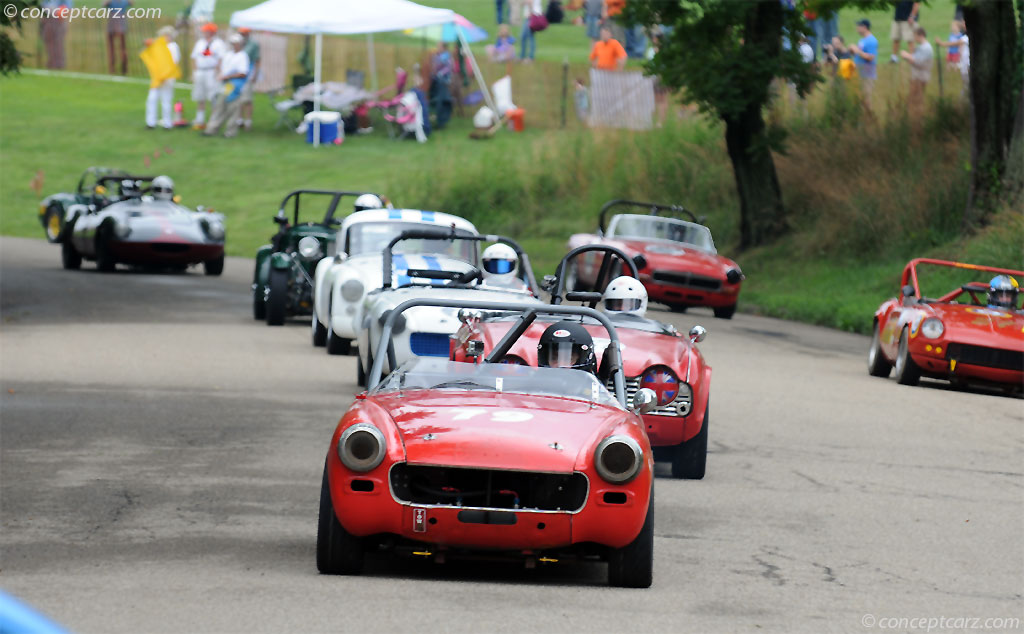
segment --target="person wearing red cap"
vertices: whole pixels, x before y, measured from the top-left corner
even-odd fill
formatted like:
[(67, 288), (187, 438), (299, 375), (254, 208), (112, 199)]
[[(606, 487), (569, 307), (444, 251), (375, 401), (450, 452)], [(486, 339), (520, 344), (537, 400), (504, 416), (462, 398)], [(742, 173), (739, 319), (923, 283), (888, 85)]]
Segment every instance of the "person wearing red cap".
[(217, 31), (217, 25), (211, 22), (204, 24), (201, 28), (202, 37), (198, 40), (191, 54), (193, 87), (192, 92), (192, 98), (196, 105), (197, 110), (193, 128), (202, 129), (205, 124), (206, 107), (221, 91), (221, 83), (218, 78), (218, 74), (221, 61), (229, 51), (223, 41), (216, 37)]

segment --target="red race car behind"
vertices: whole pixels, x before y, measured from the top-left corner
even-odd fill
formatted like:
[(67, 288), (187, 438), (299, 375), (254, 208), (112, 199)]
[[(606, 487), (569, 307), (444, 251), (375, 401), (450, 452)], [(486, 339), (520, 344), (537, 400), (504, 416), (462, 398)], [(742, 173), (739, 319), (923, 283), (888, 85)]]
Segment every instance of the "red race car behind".
[[(910, 261), (902, 273), (901, 296), (884, 302), (875, 313), (872, 344), (868, 356), (869, 374), (886, 378), (894, 367), (897, 382), (914, 386), (922, 376), (949, 380), (956, 384), (977, 382), (1001, 385), (1013, 391), (1020, 391), (1024, 383), (1024, 313), (1020, 308), (1016, 278), (1024, 277), (1024, 272), (942, 260), (920, 258)], [(977, 272), (979, 277), (995, 274), (992, 282), (969, 281), (937, 298), (927, 298), (922, 294), (918, 276), (920, 264)], [(998, 278), (1005, 278), (1005, 284), (1013, 291), (1005, 293), (1010, 299), (993, 304), (991, 284)], [(939, 274), (954, 275), (948, 271)]]

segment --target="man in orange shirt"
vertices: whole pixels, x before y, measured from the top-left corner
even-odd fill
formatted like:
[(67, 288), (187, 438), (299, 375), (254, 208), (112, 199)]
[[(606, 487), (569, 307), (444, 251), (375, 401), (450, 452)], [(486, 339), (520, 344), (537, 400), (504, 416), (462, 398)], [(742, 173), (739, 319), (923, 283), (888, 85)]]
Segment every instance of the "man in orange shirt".
[(607, 26), (602, 26), (600, 33), (601, 39), (594, 43), (590, 56), (591, 63), (593, 68), (601, 70), (613, 71), (620, 70), (624, 67), (627, 57), (626, 52), (620, 43), (611, 37), (611, 29)]

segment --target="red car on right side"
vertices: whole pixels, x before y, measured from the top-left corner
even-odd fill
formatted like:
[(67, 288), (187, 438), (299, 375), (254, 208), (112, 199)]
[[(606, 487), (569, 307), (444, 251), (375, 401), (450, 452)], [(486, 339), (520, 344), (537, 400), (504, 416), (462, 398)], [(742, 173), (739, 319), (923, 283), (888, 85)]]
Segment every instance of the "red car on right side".
[[(921, 258), (910, 261), (903, 270), (900, 296), (884, 302), (875, 313), (872, 342), (868, 357), (869, 374), (886, 378), (893, 369), (899, 384), (916, 385), (921, 377), (949, 380), (954, 384), (982, 383), (999, 385), (1017, 393), (1024, 388), (1024, 313), (1021, 309), (1017, 280), (1024, 279), (1024, 272), (936, 259)], [(922, 295), (917, 271), (921, 265), (976, 271), (978, 278), (996, 275), (989, 281), (976, 280), (965, 283), (937, 298), (929, 298)], [(996, 279), (1007, 290), (997, 293), (992, 286)], [(940, 275), (954, 276), (947, 272)]]

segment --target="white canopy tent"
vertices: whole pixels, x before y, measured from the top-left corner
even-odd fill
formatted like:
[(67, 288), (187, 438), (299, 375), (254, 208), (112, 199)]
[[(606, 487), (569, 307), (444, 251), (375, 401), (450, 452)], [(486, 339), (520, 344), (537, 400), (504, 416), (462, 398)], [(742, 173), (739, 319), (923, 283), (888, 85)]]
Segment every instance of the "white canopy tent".
[[(229, 24), (234, 28), (246, 27), (255, 31), (315, 35), (314, 94), (314, 110), (319, 112), (322, 59), (322, 38), (323, 34), (338, 35), (367, 34), (370, 38), (370, 76), (375, 77), (372, 33), (389, 32), (454, 22), (456, 15), (452, 10), (428, 7), (406, 0), (269, 0), (253, 7), (233, 13)], [(459, 33), (463, 50), (469, 60), (487, 104), (495, 111), (494, 104), (476, 61), (460, 30), (456, 29)], [(314, 145), (319, 143), (319, 130), (315, 130)]]

